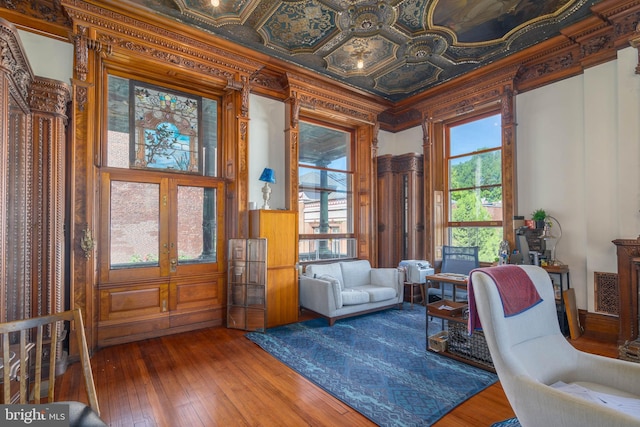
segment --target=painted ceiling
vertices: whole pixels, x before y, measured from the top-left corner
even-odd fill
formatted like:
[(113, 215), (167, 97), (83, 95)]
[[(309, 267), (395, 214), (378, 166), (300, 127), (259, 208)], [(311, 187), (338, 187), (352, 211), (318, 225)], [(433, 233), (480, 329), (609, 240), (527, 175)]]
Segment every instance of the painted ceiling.
[(178, 20), (242, 45), (314, 71), (372, 94), (394, 101), (399, 101), (559, 34), (561, 29), (590, 15), (590, 7), (600, 0), (298, 0), (284, 1), (262, 0), (219, 0), (219, 6), (212, 6), (212, 0), (126, 0), (143, 6), (169, 18)]

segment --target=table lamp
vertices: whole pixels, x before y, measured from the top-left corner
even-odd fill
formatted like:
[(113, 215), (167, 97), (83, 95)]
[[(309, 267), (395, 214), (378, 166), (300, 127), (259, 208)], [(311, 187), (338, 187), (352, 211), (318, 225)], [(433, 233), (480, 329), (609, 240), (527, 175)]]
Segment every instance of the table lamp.
[(269, 201), (271, 192), (271, 188), (269, 187), (269, 183), (276, 183), (275, 174), (274, 170), (269, 168), (265, 168), (260, 176), (259, 180), (265, 183), (262, 189), (264, 202), (262, 209), (266, 210), (270, 210)]

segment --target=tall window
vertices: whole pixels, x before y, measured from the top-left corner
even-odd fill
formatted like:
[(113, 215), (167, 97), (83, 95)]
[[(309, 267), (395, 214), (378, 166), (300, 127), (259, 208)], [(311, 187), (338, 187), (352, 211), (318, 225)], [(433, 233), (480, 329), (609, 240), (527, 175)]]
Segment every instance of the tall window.
[(455, 246), (479, 246), (480, 261), (491, 262), (497, 257), (499, 245), (503, 238), (502, 148), (501, 114), (492, 114), (463, 121), (453, 122), (446, 125), (447, 139), (446, 150), (448, 194), (448, 233), (449, 244)]
[(301, 219), (299, 229), (299, 250), (300, 262), (308, 261), (351, 258), (356, 257), (356, 245), (354, 236), (353, 207), (352, 132), (308, 122), (301, 122), (299, 129), (299, 195), (298, 206)]

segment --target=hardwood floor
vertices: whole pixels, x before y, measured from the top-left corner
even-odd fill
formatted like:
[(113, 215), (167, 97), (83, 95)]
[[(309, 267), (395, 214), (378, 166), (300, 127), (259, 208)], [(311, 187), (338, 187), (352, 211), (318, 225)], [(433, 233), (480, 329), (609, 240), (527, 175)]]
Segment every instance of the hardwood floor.
[[(91, 359), (103, 419), (111, 426), (191, 426), (375, 426), (371, 421), (297, 374), (244, 337), (244, 332), (218, 327), (104, 348), (97, 351)], [(486, 426), (514, 415), (498, 382), (460, 405), (436, 423), (433, 427)], [(79, 363), (73, 363), (58, 383), (58, 400), (85, 400)], [(612, 356), (616, 355), (614, 347), (581, 339), (573, 342), (593, 352)]]

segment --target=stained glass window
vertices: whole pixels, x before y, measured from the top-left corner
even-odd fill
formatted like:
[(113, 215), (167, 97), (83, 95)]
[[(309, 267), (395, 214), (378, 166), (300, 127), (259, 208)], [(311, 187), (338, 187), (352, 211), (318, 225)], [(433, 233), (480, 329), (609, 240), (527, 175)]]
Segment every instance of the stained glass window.
[(167, 169), (185, 172), (198, 172), (198, 121), (199, 101), (200, 100), (149, 88), (136, 84), (134, 88), (135, 116), (135, 142), (133, 156), (133, 167), (140, 168)]
[(115, 76), (109, 76), (109, 105), (108, 118), (109, 126), (107, 160), (108, 166), (152, 170), (158, 170), (214, 176), (217, 174), (217, 101), (183, 93), (170, 91), (166, 89)]

